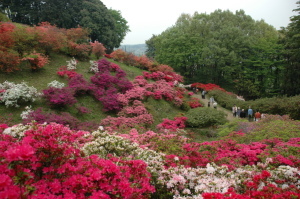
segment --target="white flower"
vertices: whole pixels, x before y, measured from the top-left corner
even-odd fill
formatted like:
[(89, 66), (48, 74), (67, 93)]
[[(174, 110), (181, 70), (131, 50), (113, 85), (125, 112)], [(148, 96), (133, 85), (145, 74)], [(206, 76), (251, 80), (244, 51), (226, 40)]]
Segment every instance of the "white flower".
[(65, 61), (68, 63), (67, 66), (67, 70), (76, 70), (77, 69), (76, 65), (77, 67), (77, 62), (75, 58), (74, 57), (69, 61)]
[(215, 172), (215, 168), (210, 165), (210, 164), (209, 162), (206, 166), (206, 172), (210, 174), (213, 174)]
[(48, 87), (61, 88), (65, 87), (65, 84), (57, 81), (58, 80), (55, 80), (53, 81), (49, 83), (48, 82)]

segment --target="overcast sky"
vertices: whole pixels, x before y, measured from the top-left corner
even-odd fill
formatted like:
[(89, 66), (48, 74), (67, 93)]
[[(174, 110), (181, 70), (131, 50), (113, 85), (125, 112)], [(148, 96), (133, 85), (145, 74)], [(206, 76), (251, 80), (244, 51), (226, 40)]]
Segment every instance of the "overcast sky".
[(273, 26), (277, 29), (281, 27), (286, 27), (290, 22), (290, 17), (299, 13), (291, 11), (297, 8), (296, 4), (297, 0), (101, 0), (106, 7), (121, 11), (122, 16), (126, 19), (130, 28), (131, 32), (128, 33), (122, 43), (123, 44), (143, 44), (147, 40), (151, 38), (153, 34), (158, 35), (168, 28), (175, 24), (176, 21), (182, 13), (194, 14), (194, 12), (211, 14), (210, 13), (218, 9), (225, 10), (229, 10), (235, 13), (236, 10), (244, 10), (246, 14), (251, 16), (255, 20), (259, 20), (263, 19), (267, 23)]

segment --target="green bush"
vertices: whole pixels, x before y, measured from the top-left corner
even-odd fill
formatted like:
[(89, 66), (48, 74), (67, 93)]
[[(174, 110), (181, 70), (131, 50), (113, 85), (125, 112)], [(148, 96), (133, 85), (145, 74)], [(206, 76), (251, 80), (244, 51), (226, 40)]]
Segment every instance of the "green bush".
[(216, 109), (205, 107), (201, 107), (193, 109), (192, 109), (187, 112), (185, 116), (189, 119), (186, 122), (187, 126), (192, 127), (202, 127), (200, 128), (206, 127), (224, 124), (226, 121), (226, 114), (222, 111), (220, 111)]

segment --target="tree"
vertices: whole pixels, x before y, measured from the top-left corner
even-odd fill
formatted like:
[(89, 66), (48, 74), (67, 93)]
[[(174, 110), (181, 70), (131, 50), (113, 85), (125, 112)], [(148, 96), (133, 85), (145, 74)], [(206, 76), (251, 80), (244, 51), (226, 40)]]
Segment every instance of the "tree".
[[(210, 14), (204, 14), (194, 13), (194, 15), (182, 14), (178, 19), (176, 24), (155, 37), (146, 42), (152, 42), (151, 47), (155, 56), (155, 60), (163, 64), (169, 65), (186, 78), (187, 83), (197, 82), (208, 83), (222, 84), (222, 87), (229, 88), (239, 87), (240, 82), (251, 82), (254, 86), (258, 86), (259, 95), (267, 95), (266, 88), (273, 88), (267, 92), (278, 92), (280, 85), (279, 79), (281, 70), (281, 63), (282, 59), (280, 56), (282, 45), (277, 43), (279, 38), (279, 34), (277, 30), (263, 21), (255, 21), (242, 10), (234, 12), (218, 10)], [(241, 94), (248, 94), (241, 83), (243, 87)]]
[(118, 10), (109, 9), (110, 14), (111, 14), (114, 19), (115, 31), (115, 33), (117, 37), (117, 46), (115, 46), (116, 48), (120, 46), (119, 44), (122, 42), (128, 32), (130, 32), (129, 26), (127, 25), (128, 23), (122, 16), (120, 11)]
[(300, 14), (300, 1), (297, 1), (298, 6), (299, 7), (293, 11), (298, 12), (298, 15), (291, 17), (291, 22), (285, 30), (284, 27), (281, 31), (285, 36), (283, 39), (283, 41), (285, 49), (285, 53), (286, 63), (284, 71), (284, 80), (285, 84), (283, 86), (284, 93), (290, 96), (296, 95), (300, 94), (300, 86), (299, 88), (300, 82)]

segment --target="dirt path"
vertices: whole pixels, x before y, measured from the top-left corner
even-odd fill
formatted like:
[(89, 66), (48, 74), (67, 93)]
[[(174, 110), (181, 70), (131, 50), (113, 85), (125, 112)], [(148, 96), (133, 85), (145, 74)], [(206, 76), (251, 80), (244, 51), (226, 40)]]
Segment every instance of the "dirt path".
[[(218, 110), (222, 110), (227, 116), (227, 120), (232, 121), (234, 118), (232, 112), (218, 105), (217, 108)], [(201, 94), (196, 94), (192, 96), (199, 98), (204, 104), (206, 108), (208, 105), (209, 100), (208, 96), (205, 96), (205, 100), (204, 98), (203, 100)], [(212, 105), (211, 108), (213, 108)]]

